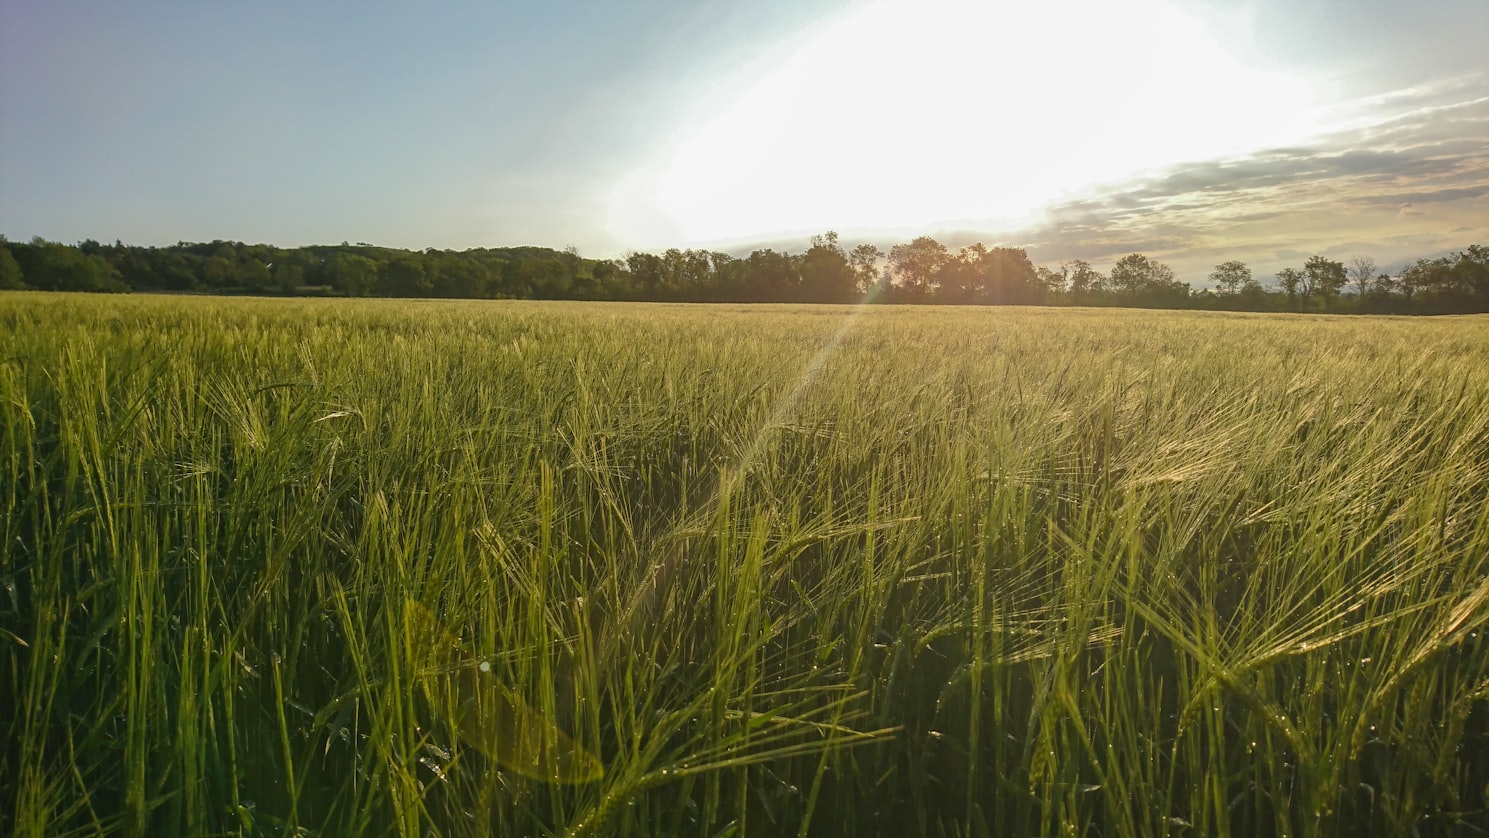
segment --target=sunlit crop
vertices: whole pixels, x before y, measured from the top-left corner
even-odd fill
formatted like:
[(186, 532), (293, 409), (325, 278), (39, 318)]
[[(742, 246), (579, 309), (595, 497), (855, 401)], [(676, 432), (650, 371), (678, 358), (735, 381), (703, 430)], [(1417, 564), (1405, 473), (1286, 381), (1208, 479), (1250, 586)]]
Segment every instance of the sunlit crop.
[(853, 308), (69, 297), (19, 292), (0, 302), (0, 834), (630, 835), (1443, 834), (1489, 816), (1489, 320), (1375, 319), (1066, 309)]

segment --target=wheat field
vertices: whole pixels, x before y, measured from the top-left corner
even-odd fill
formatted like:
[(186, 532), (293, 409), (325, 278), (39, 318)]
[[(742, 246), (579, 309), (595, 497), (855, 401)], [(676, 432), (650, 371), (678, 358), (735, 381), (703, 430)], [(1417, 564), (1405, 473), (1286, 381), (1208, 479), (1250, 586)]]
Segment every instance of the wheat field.
[(0, 294), (0, 801), (0, 833), (11, 835), (1199, 835), (1478, 834), (1489, 818), (1489, 319), (1354, 318), (1105, 310), (127, 298)]

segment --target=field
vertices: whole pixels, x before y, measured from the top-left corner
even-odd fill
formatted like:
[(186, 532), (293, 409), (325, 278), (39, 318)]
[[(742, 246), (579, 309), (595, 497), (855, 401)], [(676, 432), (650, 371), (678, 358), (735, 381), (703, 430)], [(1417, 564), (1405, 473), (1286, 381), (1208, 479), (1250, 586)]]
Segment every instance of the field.
[(1489, 813), (1489, 321), (1026, 309), (772, 307), (114, 298), (0, 294), (0, 816), (0, 834), (509, 835), (1195, 835), (1480, 834)]

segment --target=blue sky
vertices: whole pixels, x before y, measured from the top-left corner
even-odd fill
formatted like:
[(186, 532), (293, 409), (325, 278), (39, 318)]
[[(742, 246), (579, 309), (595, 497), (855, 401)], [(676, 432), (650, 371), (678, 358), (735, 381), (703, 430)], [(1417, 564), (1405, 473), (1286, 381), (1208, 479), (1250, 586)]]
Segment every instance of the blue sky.
[(1038, 262), (1082, 257), (1100, 263), (1137, 249), (1168, 259), (1184, 274), (1235, 256), (1267, 269), (1310, 253), (1373, 255), (1383, 263), (1489, 239), (1489, 5), (1477, 0), (1406, 3), (1328, 0), (1133, 0), (1120, 4), (1067, 0), (1020, 4), (966, 0), (767, 0), (760, 2), (253, 3), (0, 0), (0, 232), (13, 239), (99, 240), (157, 244), (218, 238), (292, 245), (356, 240), (415, 249), (540, 244), (601, 256), (672, 246), (791, 246), (824, 229), (884, 245), (926, 231), (954, 244), (973, 240), (1028, 246)]

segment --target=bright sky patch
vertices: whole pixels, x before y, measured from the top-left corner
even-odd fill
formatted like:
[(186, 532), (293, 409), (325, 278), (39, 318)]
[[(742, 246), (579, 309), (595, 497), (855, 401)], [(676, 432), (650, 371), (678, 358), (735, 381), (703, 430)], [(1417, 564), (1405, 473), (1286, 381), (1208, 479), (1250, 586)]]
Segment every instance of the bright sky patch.
[(1300, 80), (1246, 65), (1216, 42), (1201, 22), (1160, 0), (1116, 4), (1082, 0), (1030, 3), (986, 3), (969, 0), (887, 0), (843, 17), (725, 103), (725, 107), (672, 149), (656, 170), (655, 199), (677, 237), (703, 242), (826, 229), (913, 228), (951, 221), (1010, 226), (1030, 221), (1044, 204), (1091, 185), (1178, 163), (1295, 141), (1314, 132), (1308, 87)]

